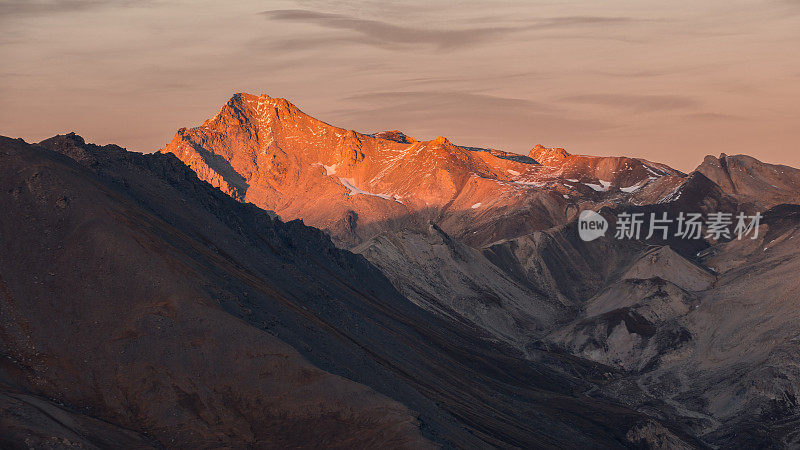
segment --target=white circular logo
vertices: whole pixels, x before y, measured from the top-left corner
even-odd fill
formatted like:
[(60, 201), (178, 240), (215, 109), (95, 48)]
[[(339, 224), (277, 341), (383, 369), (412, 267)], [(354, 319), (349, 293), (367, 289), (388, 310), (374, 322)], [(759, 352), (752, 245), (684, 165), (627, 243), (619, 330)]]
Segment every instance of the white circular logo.
[(579, 235), (582, 240), (588, 242), (596, 239), (605, 235), (609, 227), (607, 220), (598, 213), (591, 210), (585, 210), (580, 213), (578, 223), (579, 231)]

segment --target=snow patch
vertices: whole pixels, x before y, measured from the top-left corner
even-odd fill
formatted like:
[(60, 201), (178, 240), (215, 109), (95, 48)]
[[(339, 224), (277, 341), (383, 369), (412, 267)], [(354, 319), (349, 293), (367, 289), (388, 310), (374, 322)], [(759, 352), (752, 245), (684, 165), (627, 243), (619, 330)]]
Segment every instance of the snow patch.
[(643, 163), (643, 166), (648, 172), (656, 177), (660, 177), (663, 176), (663, 173), (660, 173), (655, 170), (661, 170), (647, 163)]
[(311, 165), (316, 166), (321, 166), (325, 169), (326, 173), (327, 176), (331, 176), (336, 174), (338, 163), (331, 166), (328, 166), (320, 162), (318, 162)]
[(644, 180), (634, 185), (628, 187), (620, 188), (621, 191), (627, 193), (632, 193), (636, 191), (641, 188), (649, 182), (649, 180)]
[(394, 195), (388, 194), (379, 194), (373, 193), (357, 188), (354, 184), (354, 178), (341, 178), (340, 176), (339, 180), (343, 186), (349, 189), (349, 195), (351, 196), (360, 194), (365, 195), (373, 196), (389, 200), (393, 200), (397, 202), (402, 204), (402, 202), (398, 199), (402, 197)]
[(479, 202), (474, 204), (471, 206), (471, 209), (476, 209), (482, 206), (482, 204), (483, 203)]
[(606, 181), (602, 180), (599, 180), (600, 185), (589, 183), (583, 183), (587, 186), (598, 192), (607, 192), (611, 185), (611, 182)]
[(326, 175), (330, 176), (336, 174), (336, 172), (338, 164), (335, 164), (331, 166), (324, 165), (322, 165), (326, 171)]
[(514, 181), (514, 184), (525, 186), (537, 187), (540, 188), (546, 186), (547, 183), (542, 182), (524, 181)]
[(679, 186), (679, 187), (669, 194), (665, 196), (656, 203), (659, 204), (670, 203), (676, 201), (681, 198), (682, 190), (683, 186)]

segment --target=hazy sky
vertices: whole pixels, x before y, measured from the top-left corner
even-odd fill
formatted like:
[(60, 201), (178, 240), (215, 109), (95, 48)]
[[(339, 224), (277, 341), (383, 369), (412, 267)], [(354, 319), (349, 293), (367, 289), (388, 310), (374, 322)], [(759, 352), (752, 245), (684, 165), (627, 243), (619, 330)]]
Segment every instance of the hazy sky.
[(747, 153), (767, 161), (800, 166), (800, 0), (473, 1), (270, 1), (0, 0), (0, 134), (34, 141), (73, 130), (95, 143), (115, 143), (144, 153), (163, 147), (179, 127), (191, 127), (214, 115), (235, 91), (287, 98), (308, 113), (330, 123), (363, 132), (397, 128), (421, 140), (443, 135), (458, 144), (496, 147), (525, 154), (535, 144), (566, 147), (572, 153), (639, 156), (691, 170), (708, 154)]

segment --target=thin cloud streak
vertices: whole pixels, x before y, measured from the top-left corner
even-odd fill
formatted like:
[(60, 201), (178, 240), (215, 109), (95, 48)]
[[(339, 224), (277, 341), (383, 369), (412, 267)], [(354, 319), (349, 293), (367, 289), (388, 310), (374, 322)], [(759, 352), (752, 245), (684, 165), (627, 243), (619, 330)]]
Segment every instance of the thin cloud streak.
[(734, 115), (709, 112), (700, 112), (686, 115), (685, 118), (691, 120), (704, 120), (716, 122), (717, 121), (739, 121), (744, 120), (742, 117)]
[(134, 6), (142, 6), (151, 2), (151, 0), (4, 0), (0, 2), (0, 21), (17, 16), (38, 16), (59, 13), (78, 12), (90, 9), (103, 7)]
[(43, 1), (35, 0), (5, 0), (0, 3), (0, 16), (5, 17), (12, 15), (25, 15), (48, 14), (60, 12), (78, 11), (107, 4), (109, 2), (102, 0), (47, 0)]
[(344, 97), (346, 101), (363, 101), (384, 104), (389, 103), (394, 105), (401, 104), (424, 105), (429, 106), (446, 105), (458, 107), (471, 107), (492, 108), (497, 107), (506, 108), (533, 109), (541, 111), (555, 111), (555, 107), (548, 104), (520, 98), (505, 97), (456, 91), (386, 91), (361, 94)]
[[(477, 27), (445, 30), (408, 27), (373, 19), (365, 19), (347, 15), (304, 10), (270, 10), (261, 13), (271, 20), (308, 23), (332, 29), (356, 33), (359, 37), (348, 38), (353, 42), (363, 43), (381, 47), (389, 45), (413, 45), (420, 44), (433, 46), (441, 50), (465, 47), (489, 41), (500, 36), (517, 32), (588, 26), (606, 26), (631, 23), (634, 19), (626, 17), (574, 16), (538, 19), (529, 24), (516, 26)], [(291, 40), (281, 41), (282, 45), (308, 48), (315, 44), (322, 45), (330, 45), (330, 40), (309, 38), (305, 41)]]
[(699, 106), (699, 101), (693, 98), (675, 95), (657, 95), (603, 94), (584, 94), (580, 95), (570, 96), (562, 98), (563, 101), (579, 104), (590, 105), (604, 106), (630, 110), (636, 112), (653, 112), (690, 109)]
[(371, 42), (377, 44), (424, 44), (433, 45), (441, 49), (464, 47), (483, 41), (491, 37), (523, 29), (523, 27), (500, 27), (478, 28), (455, 30), (431, 30), (400, 26), (376, 20), (364, 19), (338, 14), (324, 13), (305, 10), (274, 10), (261, 13), (272, 20), (285, 21), (296, 21), (315, 24), (328, 28), (355, 32), (363, 37), (358, 42)]

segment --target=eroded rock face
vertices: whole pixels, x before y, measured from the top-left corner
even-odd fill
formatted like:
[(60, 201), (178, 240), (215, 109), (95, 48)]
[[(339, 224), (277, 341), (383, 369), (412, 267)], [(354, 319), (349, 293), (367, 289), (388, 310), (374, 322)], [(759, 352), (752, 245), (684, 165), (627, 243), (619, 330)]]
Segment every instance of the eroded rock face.
[[(800, 250), (796, 243), (800, 232), (800, 205), (781, 204), (765, 211), (746, 196), (719, 185), (701, 173), (695, 171), (662, 201), (622, 204), (600, 211), (613, 224), (614, 216), (621, 211), (675, 215), (680, 211), (714, 212), (759, 211), (764, 214), (757, 238), (717, 242), (709, 239), (691, 242), (678, 239), (629, 241), (602, 238), (587, 244), (578, 239), (575, 223), (496, 243), (483, 249), (486, 256), (516, 281), (574, 302), (578, 309), (575, 319), (557, 326), (541, 344), (617, 368), (628, 375), (605, 386), (602, 392), (643, 411), (651, 407), (654, 401), (664, 403), (688, 423), (692, 433), (711, 445), (792, 447), (798, 444), (798, 436), (793, 431), (800, 415), (796, 400), (798, 394), (797, 351), (797, 262)], [(636, 199), (664, 199), (661, 193), (644, 191)]]
[(564, 321), (570, 315), (570, 307), (544, 294), (522, 285), (493, 264), (480, 252), (452, 238), (434, 224), (430, 224), (427, 232), (410, 231), (379, 235), (356, 247), (352, 251), (362, 254), (380, 269), (408, 299), (426, 309), (456, 322), (467, 321), (483, 329), (492, 336), (502, 340), (524, 351), (531, 341), (541, 337), (556, 324)]

